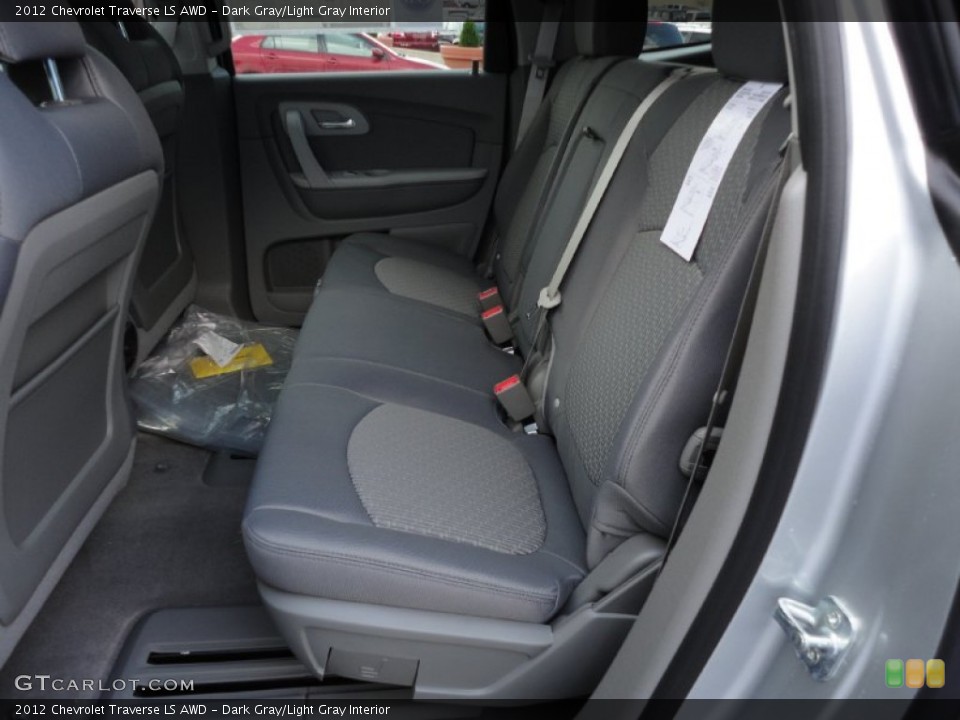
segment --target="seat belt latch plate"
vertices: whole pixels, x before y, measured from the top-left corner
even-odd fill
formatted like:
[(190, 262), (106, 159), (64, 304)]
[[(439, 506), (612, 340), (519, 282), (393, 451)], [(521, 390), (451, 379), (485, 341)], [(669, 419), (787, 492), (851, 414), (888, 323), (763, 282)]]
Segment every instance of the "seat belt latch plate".
[(515, 422), (522, 422), (534, 416), (536, 412), (536, 407), (530, 394), (519, 375), (514, 375), (497, 384), (494, 388), (494, 394), (509, 418)]
[(547, 74), (556, 64), (554, 60), (550, 57), (532, 56), (530, 59), (535, 71), (535, 75), (538, 80), (545, 78)]
[(542, 289), (538, 297), (538, 307), (542, 310), (550, 310), (554, 309), (560, 305), (562, 301), (562, 297), (559, 290), (554, 290), (552, 287), (548, 286)]
[(494, 286), (478, 293), (477, 297), (481, 310), (485, 312), (503, 304), (498, 286)]
[(513, 331), (503, 305), (498, 305), (482, 312), (481, 317), (485, 328), (492, 341), (498, 345), (502, 345), (513, 340)]

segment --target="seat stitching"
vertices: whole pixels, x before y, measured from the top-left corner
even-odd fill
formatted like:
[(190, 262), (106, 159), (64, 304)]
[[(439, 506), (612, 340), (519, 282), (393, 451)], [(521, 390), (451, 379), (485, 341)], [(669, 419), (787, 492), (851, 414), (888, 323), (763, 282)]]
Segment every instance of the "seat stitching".
[(245, 530), (249, 541), (264, 550), (293, 557), (298, 557), (322, 561), (326, 560), (346, 565), (375, 568), (385, 572), (422, 578), (457, 587), (467, 587), (504, 595), (541, 602), (556, 603), (556, 597), (552, 594), (548, 594), (517, 590), (466, 579), (459, 579), (390, 562), (357, 557), (331, 552), (316, 552), (286, 547), (266, 540), (245, 523)]
[(49, 125), (54, 128), (64, 141), (70, 153), (77, 171), (81, 186), (81, 195), (86, 195), (86, 185), (84, 180), (82, 168), (70, 141), (58, 125), (52, 122), (48, 122)]
[(353, 426), (347, 439), (347, 443), (343, 450), (343, 455), (342, 460), (347, 470), (347, 474), (354, 493), (371, 526), (376, 527), (376, 523), (372, 517), (357, 489), (354, 477), (355, 473), (351, 467), (349, 452), (350, 444), (357, 430), (364, 421), (368, 420), (374, 412), (384, 407), (384, 404), (377, 404), (363, 415)]
[[(401, 298), (411, 304), (416, 303), (416, 307), (421, 307), (436, 316), (447, 318), (466, 328), (479, 328), (476, 319), (454, 311), (401, 295), (389, 294), (394, 297)], [(384, 298), (384, 291), (389, 292), (385, 287), (378, 289), (363, 286), (345, 285), (324, 288), (322, 284), (319, 297), (323, 297), (324, 292), (350, 295), (355, 294), (369, 297)]]
[(89, 81), (90, 81), (91, 87), (98, 97), (105, 97), (98, 79), (96, 78), (95, 73), (92, 72), (90, 63), (88, 61), (88, 57), (85, 56), (81, 61), (81, 65), (84, 69)]
[[(285, 512), (303, 515), (309, 517), (342, 524), (360, 524), (358, 523), (346, 523), (332, 516), (316, 510), (308, 509), (281, 504), (271, 503), (273, 504), (258, 504), (253, 512)], [(371, 523), (369, 527), (377, 527)]]
[(328, 383), (309, 381), (297, 381), (287, 385), (284, 387), (295, 387), (299, 386), (306, 387), (314, 387), (331, 389), (346, 393), (374, 403), (383, 404), (383, 401), (357, 391)]
[(542, 545), (536, 552), (544, 554), (554, 558), (559, 561), (567, 565), (578, 572), (582, 576), (585, 574), (583, 569), (570, 560), (561, 556), (553, 551), (543, 549)]
[[(493, 394), (465, 385), (408, 369), (389, 364), (366, 359), (327, 354), (320, 356), (316, 356), (298, 362), (320, 362), (326, 359), (388, 368), (404, 374), (426, 379), (432, 382), (457, 388), (482, 397), (488, 397)], [(303, 385), (318, 385), (332, 387), (338, 386), (325, 383), (316, 383), (308, 381), (294, 381), (290, 386)], [(365, 397), (359, 393), (354, 393)]]
[[(344, 521), (318, 510), (310, 509), (279, 503), (272, 503), (268, 504), (258, 504), (253, 512), (263, 511), (268, 512), (284, 512), (302, 515), (340, 524), (359, 524), (354, 521)], [(570, 560), (559, 555), (552, 551), (544, 549), (545, 540), (537, 549), (530, 553), (523, 554), (530, 555), (538, 552), (550, 556), (567, 565), (582, 574), (583, 569)], [(420, 536), (445, 542), (458, 542), (437, 536), (427, 535)], [(360, 422), (367, 417), (375, 410), (384, 405), (378, 405), (363, 417)], [(370, 523), (370, 527), (381, 527), (376, 525), (367, 513)], [(474, 548), (489, 549), (483, 546), (473, 545)], [(352, 476), (349, 466), (349, 462), (344, 463)], [(542, 495), (540, 499), (541, 510), (543, 511)], [(545, 538), (548, 533), (549, 527), (545, 533)], [(545, 524), (547, 521), (545, 511)], [(407, 532), (401, 530), (397, 532)]]

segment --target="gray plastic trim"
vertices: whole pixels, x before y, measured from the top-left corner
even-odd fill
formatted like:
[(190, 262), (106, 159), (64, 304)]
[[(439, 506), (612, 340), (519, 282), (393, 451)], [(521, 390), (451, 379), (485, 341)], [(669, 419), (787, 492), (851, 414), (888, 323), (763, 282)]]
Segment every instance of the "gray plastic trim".
[[(327, 173), (322, 167), (309, 143), (308, 136), (351, 135), (363, 135), (369, 132), (369, 124), (359, 111), (347, 105), (330, 103), (303, 105), (291, 103), (280, 103), (279, 110), (302, 172), (298, 174), (291, 174), (291, 178), (298, 187), (312, 189), (375, 189), (461, 182), (475, 182), (478, 186), (488, 175), (487, 168), (455, 168), (346, 171)], [(321, 111), (334, 112), (346, 126), (342, 128), (325, 127), (324, 122), (317, 119), (316, 113)]]
[[(296, 111), (301, 115), (306, 135), (311, 137), (322, 136), (354, 136), (367, 134), (370, 130), (369, 122), (361, 111), (356, 107), (342, 103), (332, 103), (328, 102), (312, 103), (282, 102), (278, 109), (281, 117), (286, 117), (289, 111)], [(330, 127), (324, 124), (332, 122), (337, 123), (341, 122), (345, 123), (343, 127)], [(329, 113), (332, 117), (328, 120), (321, 119), (323, 113)]]
[(137, 354), (135, 367), (144, 361), (163, 338), (183, 311), (194, 300), (199, 282), (195, 268), (191, 275), (190, 280), (164, 312), (151, 329), (146, 330), (135, 325), (137, 336)]
[[(370, 127), (359, 111), (344, 105), (320, 104), (301, 106), (289, 103), (281, 103), (280, 110), (286, 132), (290, 139), (301, 173), (291, 173), (291, 180), (299, 187), (309, 189), (378, 189), (461, 182), (476, 182), (478, 187), (488, 174), (485, 168), (442, 168), (436, 169), (342, 171), (328, 174), (322, 167), (308, 141), (308, 135), (326, 135), (339, 134), (352, 135), (365, 134)], [(314, 114), (317, 109), (342, 108), (339, 115), (354, 125), (347, 129), (324, 129), (322, 123), (318, 123)]]
[(124, 463), (109, 483), (76, 529), (34, 591), (31, 597), (13, 622), (6, 626), (0, 625), (0, 668), (7, 661), (21, 638), (35, 618), (82, 546), (115, 497), (126, 485), (132, 469), (136, 447), (136, 439), (134, 436)]
[(402, 187), (412, 187), (456, 183), (474, 183), (477, 190), (489, 173), (485, 168), (440, 168), (424, 170), (377, 170), (346, 172), (338, 172), (326, 174), (326, 186), (311, 185), (309, 179), (300, 174), (294, 174), (290, 177), (298, 187), (312, 189), (322, 188), (334, 190), (343, 189), (382, 189)]
[(313, 189), (326, 188), (331, 185), (331, 181), (314, 154), (308, 142), (303, 115), (299, 109), (287, 109), (282, 115), (286, 132), (290, 139), (295, 154), (302, 173), (299, 179), (302, 186)]
[[(172, 698), (211, 694), (206, 688), (221, 686), (235, 688), (211, 693), (236, 697), (304, 696), (307, 688), (316, 691), (315, 678), (295, 657), (283, 656), (284, 642), (263, 609), (253, 607), (219, 607), (163, 609), (146, 616), (130, 634), (110, 676), (114, 678), (137, 678), (148, 691), (162, 688), (165, 681), (193, 683), (194, 691), (174, 686), (169, 692)], [(128, 682), (122, 690), (110, 692), (109, 699), (132, 700), (151, 698)], [(203, 657), (212, 653), (220, 653), (226, 658), (250, 654), (249, 659), (210, 661)], [(255, 683), (264, 687), (275, 682), (277, 689), (245, 691), (243, 685)], [(179, 657), (178, 663), (150, 661), (153, 654)], [(297, 694), (288, 684), (303, 681), (303, 690)]]
[[(0, 661), (5, 659), (112, 498), (129, 474), (134, 438), (129, 402), (124, 389), (121, 344), (136, 262), (155, 208), (161, 181), (153, 170), (134, 176), (49, 217), (32, 228), (22, 245), (16, 271), (0, 319), (0, 392), (9, 399), (0, 413), (0, 614), (7, 626), (0, 630)], [(30, 368), (18, 378), (18, 367)]]
[(115, 307), (107, 313), (68, 346), (51, 362), (44, 367), (11, 394), (8, 409), (14, 409), (24, 400), (29, 397), (55, 375), (59, 370), (72, 361), (79, 352), (83, 349), (103, 330), (115, 322), (118, 311)]
[(327, 671), (331, 656), (335, 657), (337, 674), (370, 682), (401, 679), (412, 685), (415, 699), (503, 700), (508, 699), (555, 699), (587, 695), (595, 686), (636, 618), (632, 614), (599, 612), (590, 605), (550, 625), (538, 624), (323, 599), (285, 593), (260, 584), (261, 596), (294, 653), (321, 679)]
[(649, 570), (657, 570), (666, 548), (665, 542), (660, 538), (645, 533), (631, 537), (603, 559), (601, 563), (594, 568), (574, 590), (566, 605), (568, 612), (590, 603), (599, 601), (631, 579)]

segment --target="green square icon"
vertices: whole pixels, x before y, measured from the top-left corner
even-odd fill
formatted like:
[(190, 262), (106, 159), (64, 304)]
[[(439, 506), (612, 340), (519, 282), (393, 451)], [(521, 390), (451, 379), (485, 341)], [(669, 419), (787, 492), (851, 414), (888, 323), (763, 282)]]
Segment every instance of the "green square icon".
[(904, 684), (904, 664), (902, 660), (896, 659), (886, 660), (885, 669), (885, 683), (888, 688), (901, 688)]

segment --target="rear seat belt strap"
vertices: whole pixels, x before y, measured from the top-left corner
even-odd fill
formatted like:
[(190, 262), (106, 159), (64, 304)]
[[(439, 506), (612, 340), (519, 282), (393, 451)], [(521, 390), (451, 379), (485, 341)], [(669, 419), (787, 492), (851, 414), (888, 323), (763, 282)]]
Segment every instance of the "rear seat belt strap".
[(531, 70), (522, 107), (515, 146), (518, 147), (532, 124), (545, 95), (550, 69), (553, 65), (557, 40), (564, 3), (555, 1), (546, 4), (540, 26), (535, 51), (531, 61)]
[[(778, 209), (785, 187), (795, 167), (799, 165), (799, 142), (792, 132), (784, 145), (776, 184), (741, 305), (716, 392), (713, 397), (706, 425), (703, 433), (705, 438), (710, 438), (714, 433), (721, 408), (726, 404), (737, 382), (743, 362), (758, 298), (766, 258), (775, 226)], [(708, 443), (702, 442), (688, 479), (687, 486), (666, 547), (664, 562), (673, 548), (698, 495), (698, 477), (703, 466)]]
[[(547, 174), (547, 178), (539, 198), (537, 208), (530, 225), (531, 233), (535, 235), (540, 228), (544, 216), (554, 201), (558, 190), (562, 183), (557, 181), (562, 177), (576, 153), (576, 143), (571, 141), (578, 133), (598, 141), (600, 139), (589, 125), (581, 124), (581, 120), (587, 105), (594, 92), (608, 72), (622, 61), (622, 57), (610, 57), (598, 61), (599, 70), (595, 71), (579, 97), (576, 108), (570, 116), (562, 134), (561, 139)], [(531, 240), (524, 248), (522, 266), (527, 263), (537, 243)], [(518, 302), (522, 283), (518, 282), (515, 286), (511, 304)]]
[(548, 285), (541, 290), (538, 300), (538, 317), (530, 350), (527, 354), (521, 374), (524, 380), (528, 379), (533, 359), (542, 351), (546, 333), (548, 312), (561, 304), (560, 288), (584, 237), (637, 129), (645, 117), (661, 97), (674, 85), (699, 70), (692, 68), (682, 68), (674, 71), (649, 93), (632, 115), (611, 151), (610, 155), (588, 198)]
[(566, 245), (549, 284), (541, 290), (537, 305), (538, 316), (530, 350), (527, 354), (521, 374), (522, 379), (526, 380), (531, 370), (533, 360), (543, 349), (547, 333), (547, 314), (562, 303), (560, 288), (602, 200), (616, 172), (637, 129), (645, 117), (661, 97), (673, 86), (685, 78), (702, 70), (694, 68), (682, 68), (674, 71), (649, 93), (637, 108), (624, 128), (591, 192)]
[[(595, 72), (578, 98), (576, 107), (567, 122), (537, 201), (537, 209), (529, 225), (530, 233), (536, 233), (559, 184), (556, 180), (560, 177), (562, 167), (570, 160), (572, 141), (582, 115), (594, 91), (608, 72), (623, 59), (618, 57), (612, 57), (601, 61), (599, 70)], [(493, 278), (496, 263), (499, 259), (499, 236), (491, 244), (484, 275), (489, 278)], [(514, 294), (509, 300), (511, 305), (515, 302), (520, 283), (517, 283)], [(536, 243), (530, 242), (525, 253)]]
[(582, 241), (640, 123), (664, 93), (682, 79), (692, 72), (687, 69), (681, 69), (671, 73), (665, 80), (655, 87), (638, 107), (620, 135), (588, 198), (548, 285), (542, 289), (538, 301), (538, 306), (543, 312), (559, 306), (561, 302), (560, 287), (566, 274), (574, 259)]

